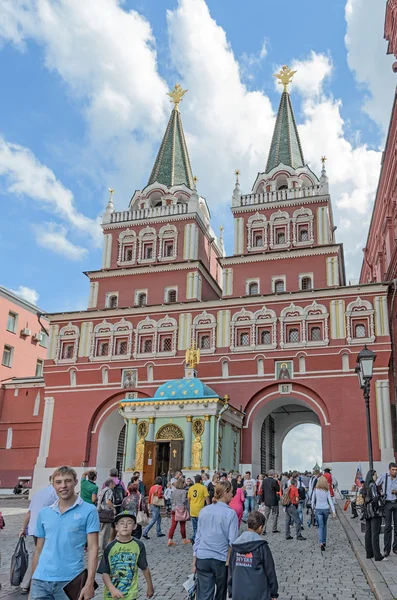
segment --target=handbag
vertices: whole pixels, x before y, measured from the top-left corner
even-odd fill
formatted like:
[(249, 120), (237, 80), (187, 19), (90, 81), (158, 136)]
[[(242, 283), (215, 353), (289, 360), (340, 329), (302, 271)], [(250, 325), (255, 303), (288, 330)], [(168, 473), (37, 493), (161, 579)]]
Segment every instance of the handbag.
[(152, 498), (152, 502), (151, 502), (153, 506), (162, 507), (164, 507), (165, 503), (164, 504), (164, 499), (163, 497), (161, 498), (158, 497), (158, 492), (159, 486), (157, 486), (157, 489), (155, 494), (153, 494)]
[(101, 493), (99, 499), (98, 511), (98, 515), (100, 523), (113, 523), (115, 515), (113, 508), (109, 507), (104, 500), (108, 488), (105, 488)]
[(137, 515), (137, 524), (143, 526), (144, 526), (148, 525), (149, 521), (149, 519), (147, 515), (144, 511), (140, 510), (138, 510)]
[(175, 521), (178, 522), (182, 521), (186, 521), (190, 519), (190, 515), (189, 512), (185, 506), (177, 506), (175, 509)]
[(25, 541), (24, 537), (20, 537), (13, 555), (11, 559), (10, 576), (10, 582), (12, 586), (16, 586), (20, 585), (23, 579), (28, 568), (29, 560), (29, 556), (28, 552), (26, 548)]

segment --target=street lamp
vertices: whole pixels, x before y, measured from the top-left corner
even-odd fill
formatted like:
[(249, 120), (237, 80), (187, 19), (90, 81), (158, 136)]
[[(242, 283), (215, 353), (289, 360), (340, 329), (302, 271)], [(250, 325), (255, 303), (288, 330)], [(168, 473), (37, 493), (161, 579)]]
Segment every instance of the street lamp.
[(376, 358), (376, 354), (365, 346), (358, 355), (355, 371), (358, 377), (360, 387), (363, 391), (366, 408), (367, 436), (368, 450), (369, 468), (373, 470), (372, 436), (371, 430), (370, 407), (369, 403), (370, 399), (370, 382), (373, 376), (373, 368)]

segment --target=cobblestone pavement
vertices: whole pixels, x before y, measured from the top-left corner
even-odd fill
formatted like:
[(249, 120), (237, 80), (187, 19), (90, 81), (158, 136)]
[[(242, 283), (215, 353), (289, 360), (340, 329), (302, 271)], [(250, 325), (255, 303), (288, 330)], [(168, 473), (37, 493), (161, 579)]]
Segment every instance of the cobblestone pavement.
[[(315, 600), (348, 599), (367, 600), (375, 598), (369, 586), (339, 522), (330, 520), (327, 549), (325, 553), (321, 553), (317, 540), (317, 529), (305, 529), (306, 541), (285, 541), (283, 533), (274, 534), (270, 533), (266, 536), (274, 556), (279, 584), (280, 600)], [(151, 538), (146, 544), (148, 559), (154, 582), (156, 600), (182, 600), (186, 598), (182, 585), (191, 572), (192, 555), (191, 546), (182, 546), (179, 531), (174, 538), (178, 545), (171, 548), (167, 548), (167, 537), (157, 539), (153, 529), (150, 533)], [(0, 545), (2, 556), (2, 565), (0, 569), (0, 581), (3, 585), (0, 594), (0, 600), (20, 600), (24, 597), (9, 585), (9, 570), (10, 560), (17, 541), (16, 535), (23, 517), (23, 504), (19, 503), (13, 507), (4, 508), (4, 502), (0, 501), (0, 509), (5, 516), (6, 528), (0, 532)], [(168, 533), (169, 520), (163, 519), (163, 532)], [(140, 598), (147, 597), (143, 591), (141, 576)], [(284, 531), (283, 516), (279, 528)], [(188, 523), (188, 534), (192, 531)]]

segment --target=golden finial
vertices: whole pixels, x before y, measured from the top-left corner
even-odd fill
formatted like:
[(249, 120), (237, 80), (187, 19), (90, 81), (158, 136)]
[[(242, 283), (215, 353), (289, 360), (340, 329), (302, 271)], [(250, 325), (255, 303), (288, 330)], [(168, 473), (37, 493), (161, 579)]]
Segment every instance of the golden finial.
[(321, 161), (324, 166), (327, 159), (325, 155), (321, 157)]
[(239, 177), (241, 173), (242, 172), (238, 169), (236, 169), (235, 172), (236, 179), (236, 183), (239, 183)]
[(195, 189), (196, 188), (198, 180), (198, 177), (197, 176), (193, 176), (193, 181)]
[(280, 72), (274, 75), (279, 81), (277, 82), (284, 86), (284, 91), (287, 91), (287, 88), (289, 84), (292, 80), (294, 75), (297, 71), (293, 71), (286, 65), (285, 65), (281, 67)]
[(179, 110), (178, 106), (181, 101), (182, 101), (183, 97), (188, 90), (183, 90), (181, 86), (178, 84), (176, 84), (173, 90), (167, 94), (171, 99), (170, 101), (174, 103), (175, 107), (175, 109)]
[(109, 187), (108, 189), (110, 193), (110, 201), (113, 201), (113, 195), (115, 191), (115, 190)]
[(200, 363), (200, 349), (196, 348), (196, 345), (194, 340), (192, 340), (192, 343), (191, 348), (187, 349), (186, 352), (185, 358), (186, 362), (186, 366), (189, 368), (193, 368), (194, 369), (196, 365)]
[(220, 229), (221, 234), (222, 234), (224, 230), (224, 226), (222, 225), (221, 224)]

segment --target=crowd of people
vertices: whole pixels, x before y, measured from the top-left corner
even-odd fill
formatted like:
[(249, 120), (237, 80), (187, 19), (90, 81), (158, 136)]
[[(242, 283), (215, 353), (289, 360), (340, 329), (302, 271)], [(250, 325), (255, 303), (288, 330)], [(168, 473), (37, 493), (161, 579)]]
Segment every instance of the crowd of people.
[[(252, 599), (272, 600), (278, 597), (277, 577), (268, 537), (281, 533), (278, 527), (280, 511), (285, 511), (285, 540), (305, 541), (302, 532), (306, 526), (317, 526), (319, 547), (324, 553), (327, 543), (327, 522), (330, 515), (335, 518), (334, 491), (336, 484), (330, 469), (308, 473), (289, 472), (279, 475), (273, 470), (254, 478), (251, 473), (217, 472), (210, 476), (204, 471), (194, 476), (194, 481), (179, 471), (166, 477), (157, 477), (147, 491), (137, 471), (126, 485), (113, 468), (99, 490), (97, 472), (91, 470), (84, 473), (80, 480), (80, 492), (75, 492), (79, 482), (75, 470), (69, 467), (61, 467), (53, 472), (48, 486), (34, 494), (20, 530), (20, 536), (32, 535), (35, 543), (35, 550), (31, 566), (21, 584), (21, 593), (30, 593), (31, 600), (65, 600), (64, 587), (77, 577), (83, 576), (79, 600), (93, 598), (95, 574), (100, 573), (104, 581), (104, 600), (123, 598), (133, 600), (138, 597), (138, 570), (142, 571), (146, 581), (146, 594), (149, 599), (154, 593), (145, 544), (154, 525), (157, 538), (165, 537), (162, 528), (162, 518), (167, 514), (171, 519), (168, 534), (168, 547), (177, 546), (174, 536), (178, 523), (183, 544), (192, 545), (193, 571), (196, 575), (196, 600)], [(366, 525), (365, 543), (368, 559), (385, 560), (392, 550), (397, 554), (397, 465), (391, 462), (388, 473), (378, 476), (374, 470), (369, 471), (361, 487)], [(383, 555), (379, 546), (379, 536), (383, 514), (386, 520)], [(187, 538), (186, 522), (192, 522), (192, 536)], [(238, 534), (242, 522), (246, 524)]]

